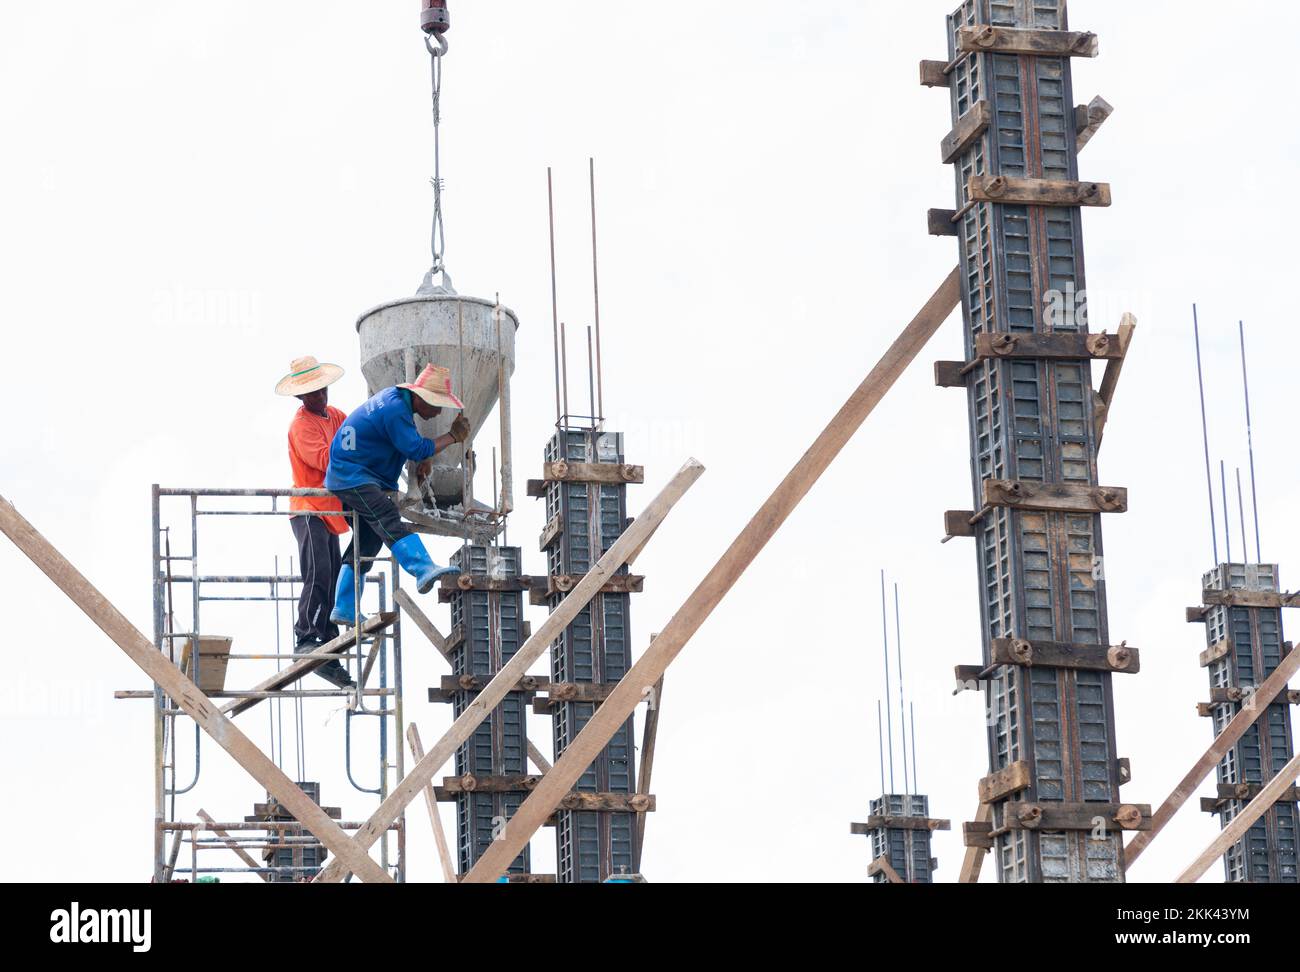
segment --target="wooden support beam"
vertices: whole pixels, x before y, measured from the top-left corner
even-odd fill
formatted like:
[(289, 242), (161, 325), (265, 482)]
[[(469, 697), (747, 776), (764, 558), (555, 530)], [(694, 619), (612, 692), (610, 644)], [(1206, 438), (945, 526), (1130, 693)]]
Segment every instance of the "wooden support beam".
[(981, 804), (990, 804), (998, 802), (1029, 788), (1032, 784), (1032, 777), (1028, 763), (1021, 759), (981, 780), (978, 785), (979, 795)]
[(205, 810), (199, 808), (197, 815), (207, 825), (207, 829), (220, 839), (264, 882), (269, 883), (271, 878), (260, 870), (262, 865), (251, 856), (225, 829), (221, 828)]
[[(992, 847), (991, 836), (986, 847), (982, 844), (972, 845), (968, 844), (958, 879), (958, 883), (965, 884), (973, 884), (978, 882), (979, 876), (985, 856)], [(992, 809), (990, 805), (981, 803), (979, 807), (974, 825), (981, 829), (983, 833), (991, 834)]]
[(902, 333), (809, 449), (762, 506), (600, 708), (593, 715), (534, 792), (515, 813), (503, 839), (494, 842), (467, 877), (470, 882), (495, 882), (584, 772), (611, 737), (635, 710), (646, 689), (656, 684), (665, 671), (836, 458), (854, 434), (961, 301), (960, 272), (955, 268)]
[(564, 525), (564, 519), (563, 514), (557, 514), (547, 525), (539, 536), (539, 550), (543, 552), (547, 550), (562, 533)]
[(1097, 401), (1094, 413), (1097, 444), (1100, 448), (1118, 384), (1136, 328), (1136, 318), (1130, 313), (1124, 313), (1118, 332), (1113, 342), (1118, 349), (1118, 355), (1108, 362), (1097, 397)]
[(1265, 814), (1300, 777), (1300, 754), (1297, 754), (1232, 821), (1211, 844), (1178, 878), (1175, 883), (1194, 883)]
[(873, 831), (884, 829), (924, 831), (932, 832), (939, 831), (947, 831), (951, 829), (951, 821), (918, 817), (875, 815), (868, 817), (867, 822), (856, 822), (851, 824), (851, 834), (867, 836)]
[(1103, 97), (1097, 96), (1086, 106), (1079, 106), (1075, 108), (1076, 122), (1076, 149), (1081, 151), (1113, 113), (1114, 109)]
[(272, 794), (341, 861), (365, 880), (391, 882), (391, 877), (347, 836), (315, 803), (266, 756), (208, 698), (137, 629), (5, 499), (0, 496), (0, 530), (134, 662), (206, 732), (252, 776)]
[[(647, 708), (645, 718), (640, 765), (637, 780), (637, 792), (643, 794), (650, 792), (664, 680), (662, 675), (647, 697)], [(634, 824), (634, 857), (633, 870), (640, 873), (647, 818), (643, 815), (637, 818)], [(652, 644), (657, 634), (651, 637)]]
[(949, 539), (960, 537), (972, 538), (976, 536), (976, 528), (974, 523), (975, 515), (973, 511), (959, 510), (961, 511), (946, 511), (944, 516), (945, 524), (945, 538)]
[(1125, 644), (1113, 646), (1047, 642), (1031, 642), (1021, 639), (994, 639), (991, 643), (992, 664), (1025, 667), (1041, 667), (1132, 674), (1140, 672), (1140, 651)]
[(1300, 608), (1300, 592), (1292, 593), (1261, 592), (1241, 591), (1237, 590), (1225, 591), (1205, 590), (1203, 594), (1203, 603), (1208, 607), (1221, 606), (1269, 609)]
[(1188, 607), (1186, 610), (1186, 617), (1187, 623), (1205, 623), (1209, 609), (1203, 606), (1198, 607)]
[(1128, 492), (1126, 488), (1093, 486), (1074, 484), (989, 479), (983, 482), (983, 499), (986, 506), (1049, 512), (1094, 513), (1123, 513), (1128, 511)]
[(986, 100), (980, 100), (971, 106), (941, 143), (941, 156), (943, 164), (950, 164), (966, 152), (988, 130), (993, 118), (992, 104)]
[(1095, 33), (1035, 28), (1017, 28), (979, 25), (959, 27), (957, 35), (958, 51), (965, 53), (994, 53), (1056, 57), (1097, 57), (1099, 50), (1099, 39)]
[(975, 336), (974, 361), (1015, 358), (1069, 360), (1108, 359), (1122, 359), (1124, 352), (1118, 337), (1102, 333), (1095, 334), (1062, 332), (1052, 333), (1024, 333), (999, 332)]
[(868, 877), (873, 877), (879, 874), (884, 874), (889, 884), (902, 884), (906, 883), (904, 880), (891, 865), (887, 857), (882, 856), (873, 861), (868, 867), (867, 871)]
[(968, 195), (971, 201), (1010, 205), (1065, 207), (1109, 207), (1112, 201), (1110, 185), (1105, 183), (1025, 178), (1006, 176), (977, 175), (969, 177)]
[(1149, 833), (1139, 834), (1125, 847), (1125, 867), (1130, 868), (1148, 846), (1194, 793), (1204, 779), (1220, 762), (1227, 751), (1236, 745), (1248, 730), (1286, 688), (1288, 681), (1300, 668), (1300, 652), (1293, 651), (1285, 657), (1277, 669), (1256, 691), (1250, 706), (1244, 706), (1190, 770), (1156, 812), (1153, 819), (1153, 828)]
[[(1201, 799), (1201, 811), (1212, 813), (1220, 813), (1226, 804), (1236, 801), (1252, 801), (1264, 791), (1264, 784), (1217, 784), (1217, 796)], [(1276, 802), (1280, 803), (1300, 801), (1300, 786), (1293, 786), (1280, 794)]]
[[(627, 557), (654, 531), (705, 470), (699, 462), (691, 458), (600, 559), (580, 585), (563, 600), (487, 686), (471, 703), (437, 744), (407, 774), (353, 838), (360, 847), (369, 848), (481, 724), (554, 641), (598, 593), (608, 579), (623, 566)], [(317, 882), (338, 882), (346, 876), (347, 866), (336, 859), (317, 876)], [(524, 831), (515, 815), (507, 831), (511, 836)], [(526, 844), (540, 822), (526, 833), (522, 843)], [(511, 861), (522, 848), (522, 844), (511, 854)], [(575, 752), (576, 741), (564, 754)], [(509, 864), (499, 869), (503, 875)], [(506, 842), (498, 839), (494, 847)], [(546, 777), (550, 779), (558, 765)]]
[[(271, 693), (281, 691), (330, 661), (336, 660), (356, 643), (355, 635), (349, 632), (302, 656), (302, 660), (295, 662), (278, 673), (255, 685), (250, 691), (258, 693)], [(386, 612), (367, 619), (361, 626), (362, 642), (364, 643), (392, 624), (398, 617), (397, 612)], [(221, 711), (232, 718), (257, 705), (266, 696), (238, 699), (226, 705)]]
[[(445, 883), (452, 884), (458, 883), (457, 874), (450, 853), (433, 786), (429, 783), (424, 788), (424, 795), (442, 871)], [(417, 763), (423, 759), (425, 755), (417, 725), (411, 722), (407, 731), (407, 740), (414, 759)]]
[(920, 85), (933, 88), (937, 87), (946, 88), (950, 87), (950, 80), (947, 68), (947, 61), (923, 60), (920, 63)]
[(561, 460), (544, 464), (543, 482), (561, 482), (587, 484), (644, 484), (644, 467), (640, 466), (612, 463), (580, 463)]
[(1150, 805), (1046, 802), (1011, 802), (1006, 805), (1002, 830), (994, 829), (993, 834), (1017, 830), (1032, 830), (1044, 832), (1089, 831), (1114, 825), (1123, 830), (1149, 831), (1152, 825)]

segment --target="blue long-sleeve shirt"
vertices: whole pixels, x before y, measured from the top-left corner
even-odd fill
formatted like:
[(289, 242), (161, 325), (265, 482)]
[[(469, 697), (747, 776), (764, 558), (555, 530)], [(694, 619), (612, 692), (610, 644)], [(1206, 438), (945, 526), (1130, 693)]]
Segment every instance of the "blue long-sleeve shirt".
[(418, 432), (409, 400), (401, 389), (393, 387), (380, 392), (353, 412), (338, 430), (331, 443), (325, 487), (330, 490), (352, 489), (365, 484), (374, 484), (385, 490), (397, 490), (400, 473), (406, 461), (420, 462), (433, 456), (436, 451), (435, 443)]

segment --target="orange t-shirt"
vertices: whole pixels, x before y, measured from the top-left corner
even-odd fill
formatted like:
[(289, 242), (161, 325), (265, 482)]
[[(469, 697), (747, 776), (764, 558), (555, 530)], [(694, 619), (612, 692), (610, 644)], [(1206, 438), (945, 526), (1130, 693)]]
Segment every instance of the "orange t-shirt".
[[(347, 418), (346, 413), (327, 405), (328, 418), (310, 412), (304, 407), (300, 408), (289, 428), (289, 456), (294, 488), (323, 488), (329, 461), (330, 447), (335, 434)], [(291, 497), (290, 510), (342, 511), (341, 502), (335, 497)], [(349, 523), (344, 517), (324, 517), (323, 521), (332, 533), (339, 535), (349, 532)]]

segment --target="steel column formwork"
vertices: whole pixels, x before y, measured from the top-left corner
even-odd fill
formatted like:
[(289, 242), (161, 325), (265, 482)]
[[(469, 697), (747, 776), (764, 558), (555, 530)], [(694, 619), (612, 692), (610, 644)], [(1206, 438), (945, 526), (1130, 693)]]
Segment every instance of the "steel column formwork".
[[(993, 800), (991, 826), (1000, 882), (1123, 882), (1121, 833), (1100, 808), (1118, 806), (1121, 777), (1116, 750), (1112, 673), (1102, 668), (1058, 668), (1046, 663), (994, 661), (995, 639), (1073, 646), (1109, 646), (1100, 513), (1086, 509), (1039, 508), (993, 495), (988, 481), (1007, 481), (1076, 495), (1098, 485), (1095, 401), (1090, 359), (1065, 357), (1029, 347), (1009, 355), (982, 355), (976, 343), (985, 335), (1087, 334), (1086, 289), (1079, 205), (1012, 192), (1010, 202), (993, 202), (1006, 180), (1047, 180), (1060, 185), (1078, 186), (1077, 135), (1069, 56), (1025, 52), (1023, 48), (1058, 50), (1067, 36), (1066, 2), (967, 0), (948, 20), (951, 102), (954, 127), (958, 230), (971, 439), (981, 611), (991, 774), (1023, 762), (1029, 785)], [(1054, 830), (1023, 816), (1021, 802), (1056, 807)], [(986, 28), (1029, 29), (1035, 44), (1007, 44)], [(982, 131), (971, 122), (976, 111), (989, 119)], [(1097, 822), (1089, 824), (1089, 804), (1098, 807)], [(982, 45), (963, 53), (973, 35)]]
[(945, 820), (929, 820), (928, 797), (920, 795), (887, 794), (869, 803), (870, 817), (866, 823), (852, 824), (852, 833), (869, 837), (873, 864), (868, 872), (873, 882), (879, 884), (896, 883), (895, 879), (908, 884), (933, 884), (938, 861), (932, 857), (932, 831), (939, 829), (949, 829), (950, 823)]
[[(512, 659), (525, 639), (522, 591), (457, 590), (451, 596), (454, 647), (451, 654), (454, 676), (475, 676), (485, 685)], [(456, 753), (456, 772), (461, 777), (523, 777), (527, 772), (526, 714), (528, 694), (511, 691)], [(457, 855), (461, 875), (467, 874), (522, 803), (526, 790), (503, 792), (458, 792), (455, 798), (458, 824)], [(517, 548), (499, 548), (471, 545), (460, 548), (451, 560), (466, 576), (505, 580), (521, 576), (521, 551)], [(461, 690), (451, 695), (455, 714), (458, 719), (479, 693)], [(527, 846), (510, 865), (509, 874), (527, 874), (531, 863)]]
[[(550, 576), (584, 576), (627, 526), (626, 483), (609, 482), (546, 481), (543, 491), (546, 521), (559, 527), (548, 532), (543, 544)], [(604, 686), (618, 683), (632, 666), (629, 613), (630, 597), (626, 592), (598, 594), (552, 645), (552, 681), (564, 684), (587, 683)], [(634, 815), (624, 811), (560, 811), (557, 815), (557, 880), (561, 883), (594, 883), (634, 872)], [(576, 792), (631, 794), (636, 793), (633, 719), (627, 720), (576, 784)], [(547, 463), (624, 464), (622, 435), (598, 429), (560, 428), (544, 450)], [(549, 705), (557, 760), (594, 713), (599, 703), (588, 701), (555, 701)], [(547, 604), (553, 611), (565, 597), (561, 591), (547, 595)]]
[[(1281, 608), (1238, 604), (1209, 603), (1220, 599), (1207, 595), (1203, 619), (1206, 626), (1207, 649), (1201, 660), (1209, 675), (1212, 702), (1203, 709), (1212, 717), (1216, 737), (1249, 701), (1251, 691), (1275, 671), (1292, 648), (1283, 641)], [(1240, 741), (1226, 753), (1217, 768), (1218, 796), (1203, 801), (1203, 809), (1218, 814), (1225, 828), (1294, 755), (1291, 706), (1285, 691), (1247, 731)], [(1293, 788), (1290, 799), (1279, 801), (1224, 855), (1225, 878), (1228, 883), (1300, 883), (1297, 866), (1299, 809)], [(1278, 565), (1222, 564), (1204, 577), (1203, 588), (1209, 595), (1242, 592), (1253, 594), (1280, 594)]]

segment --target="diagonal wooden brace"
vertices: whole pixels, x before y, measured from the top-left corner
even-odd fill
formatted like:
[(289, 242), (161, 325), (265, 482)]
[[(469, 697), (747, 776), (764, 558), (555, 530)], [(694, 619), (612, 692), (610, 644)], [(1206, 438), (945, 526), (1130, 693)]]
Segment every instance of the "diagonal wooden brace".
[(347, 867), (367, 881), (392, 882), (391, 876), (365, 853), (344, 831), (264, 754), (209, 699), (136, 628), (6, 500), (0, 496), (0, 530), (86, 614), (100, 629), (203, 729), (251, 775)]
[[(410, 771), (358, 832), (354, 840), (362, 849), (368, 849), (430, 782), (434, 776), (527, 673), (532, 665), (641, 545), (704, 472), (704, 467), (692, 458), (599, 560), (583, 580), (561, 603), (480, 694), (475, 697), (448, 731)], [(337, 882), (344, 878), (348, 870), (347, 861), (335, 860), (316, 877), (319, 882)], [(519, 829), (512, 824), (505, 829), (512, 835)], [(492, 847), (499, 848), (505, 840), (497, 840)]]
[(584, 772), (598, 752), (633, 713), (646, 690), (650, 690), (827, 469), (871, 413), (946, 320), (960, 300), (960, 274), (955, 270), (903, 331), (809, 449), (762, 506), (608, 698), (593, 715), (546, 776), (511, 819), (501, 839), (494, 841), (463, 881), (495, 883)]

